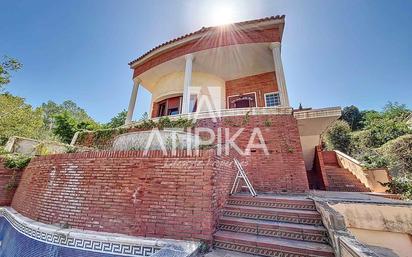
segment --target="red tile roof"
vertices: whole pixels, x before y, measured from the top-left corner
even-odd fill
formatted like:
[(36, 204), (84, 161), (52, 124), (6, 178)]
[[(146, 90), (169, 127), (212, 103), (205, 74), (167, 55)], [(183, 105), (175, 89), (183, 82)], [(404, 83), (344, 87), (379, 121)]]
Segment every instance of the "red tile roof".
[[(203, 33), (214, 29), (219, 27), (221, 26), (214, 26), (210, 27), (203, 27), (195, 32), (189, 33), (171, 40), (157, 46), (148, 51), (136, 59), (128, 63), (130, 66), (137, 62), (156, 50), (160, 48), (170, 44), (176, 42), (194, 35)], [(272, 16), (259, 19), (252, 20), (235, 23), (232, 24), (235, 25), (239, 26), (262, 22), (272, 20), (283, 20), (285, 17), (285, 15), (279, 15), (275, 16)]]

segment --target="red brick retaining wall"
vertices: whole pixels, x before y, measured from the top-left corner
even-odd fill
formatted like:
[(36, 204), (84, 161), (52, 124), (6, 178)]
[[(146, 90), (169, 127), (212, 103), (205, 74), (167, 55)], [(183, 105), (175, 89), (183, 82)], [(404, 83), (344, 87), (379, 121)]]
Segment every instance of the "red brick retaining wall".
[(321, 146), (316, 146), (315, 149), (315, 153), (313, 169), (311, 172), (313, 182), (312, 187), (311, 189), (315, 189), (326, 190), (329, 188), (329, 183), (325, 168), (324, 152), (322, 150)]
[[(232, 137), (239, 129), (243, 129), (242, 133), (233, 141), (244, 151), (255, 128), (259, 128), (261, 132), (269, 153), (267, 156), (261, 149), (257, 149), (248, 155), (241, 158), (247, 163), (246, 170), (256, 190), (262, 192), (303, 192), (308, 190), (309, 188), (297, 123), (296, 119), (291, 115), (247, 115), (243, 116), (235, 116), (212, 119), (197, 120), (196, 128), (209, 128), (213, 130), (216, 136), (220, 133), (222, 139), (220, 143), (224, 144), (226, 139), (226, 129), (228, 129), (228, 138)], [(92, 139), (79, 142), (79, 144), (89, 146), (87, 142), (93, 142), (93, 133), (87, 135)], [(134, 131), (134, 128), (126, 129), (123, 133)], [(235, 153), (235, 151), (231, 146), (230, 153)], [(254, 143), (260, 143), (256, 137)], [(209, 137), (206, 132), (204, 137)], [(216, 138), (215, 143), (219, 143)]]
[(325, 166), (326, 165), (330, 165), (334, 166), (338, 165), (338, 162), (336, 154), (334, 151), (322, 151), (322, 154)]
[[(268, 155), (261, 149), (252, 149), (249, 155), (238, 158), (246, 164), (245, 169), (255, 189), (261, 192), (306, 192), (309, 188), (297, 123), (296, 119), (291, 115), (252, 115), (250, 116), (241, 116), (225, 117), (214, 121), (213, 119), (205, 119), (198, 121), (197, 127), (207, 127), (213, 129), (216, 133), (220, 129), (222, 136), (222, 144), (226, 142), (225, 132), (227, 128), (229, 132), (229, 138), (238, 132), (239, 129), (244, 129), (242, 133), (236, 138), (235, 142), (241, 150), (245, 149), (251, 137), (254, 128), (259, 128), (262, 134), (263, 138), (268, 150)], [(230, 148), (231, 153), (235, 152), (234, 148)], [(259, 143), (257, 136), (254, 142)]]
[(198, 239), (211, 240), (219, 210), (227, 194), (235, 172), (231, 165), (219, 169), (217, 164), (229, 159), (225, 157), (216, 157), (213, 150), (201, 151), (199, 156), (190, 156), (185, 152), (178, 152), (177, 156), (163, 156), (160, 151), (150, 151), (148, 157), (144, 157), (142, 151), (106, 152), (96, 152), (54, 155), (34, 158), (24, 172), (11, 206), (26, 217), (48, 224), (65, 224), (70, 227), (140, 236), (164, 237), (179, 239)]
[(7, 169), (4, 165), (4, 160), (0, 158), (0, 206), (9, 206), (12, 200), (13, 196), (15, 192), (15, 188), (10, 187), (12, 188), (7, 189), (8, 186), (10, 186), (10, 183), (18, 185), (22, 172), (23, 171), (19, 170)]

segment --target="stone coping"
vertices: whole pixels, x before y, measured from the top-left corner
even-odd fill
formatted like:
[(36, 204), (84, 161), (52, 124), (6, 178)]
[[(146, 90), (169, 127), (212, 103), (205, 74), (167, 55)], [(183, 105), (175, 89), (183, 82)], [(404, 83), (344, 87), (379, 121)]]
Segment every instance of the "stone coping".
[(323, 201), (333, 204), (338, 203), (358, 203), (367, 204), (382, 205), (399, 206), (408, 207), (412, 207), (412, 202), (400, 200), (385, 198), (376, 193), (372, 194), (367, 192), (362, 193), (360, 192), (343, 192), (325, 191), (313, 190), (308, 192), (308, 197), (314, 200)]
[(4, 217), (10, 224), (10, 225), (20, 233), (35, 240), (63, 247), (75, 248), (81, 250), (97, 252), (122, 256), (150, 256), (154, 257), (167, 256), (174, 256), (184, 257), (195, 256), (201, 243), (188, 241), (128, 236), (120, 234), (90, 231), (77, 229), (64, 229), (59, 227), (38, 222), (23, 216), (10, 207), (0, 207), (0, 216)]
[[(209, 111), (183, 114), (164, 116), (163, 117), (167, 117), (171, 120), (176, 120), (180, 118), (187, 119), (191, 119), (198, 120), (212, 118), (217, 118), (233, 116), (256, 115), (292, 115), (293, 109), (289, 107), (254, 107), (252, 108), (225, 109), (219, 110)], [(133, 127), (137, 125), (142, 122), (133, 122), (127, 125), (121, 126), (121, 128), (129, 128)], [(154, 121), (158, 121), (161, 117), (151, 118)]]
[(328, 233), (330, 241), (330, 243), (334, 250), (336, 257), (380, 257), (378, 255), (365, 245), (358, 241), (347, 228), (345, 223), (344, 218), (341, 214), (329, 206), (328, 202), (321, 198), (309, 197), (314, 200), (317, 211), (319, 212), (322, 218), (322, 222)]
[[(168, 119), (175, 120), (180, 118), (187, 119), (193, 119), (198, 120), (212, 118), (217, 118), (234, 116), (255, 115), (293, 115), (297, 119), (323, 118), (326, 117), (341, 117), (341, 107), (334, 107), (315, 109), (305, 110), (301, 111), (297, 110), (293, 110), (293, 108), (289, 107), (279, 107), (257, 107), (249, 108), (227, 109), (218, 110), (201, 112), (193, 113), (164, 116), (170, 118)], [(137, 125), (142, 122), (133, 122), (127, 125), (121, 126), (121, 128), (129, 128), (133, 127)], [(158, 121), (161, 117), (158, 117), (150, 119), (154, 121)]]
[(64, 159), (87, 158), (191, 158), (196, 157), (203, 158), (211, 157), (215, 155), (215, 149), (200, 150), (184, 149), (179, 149), (174, 152), (168, 149), (165, 153), (161, 150), (153, 150), (147, 151), (147, 153), (143, 150), (114, 150), (82, 152), (76, 153), (71, 153), (53, 154), (42, 156), (38, 156), (31, 160), (43, 160)]
[(296, 109), (293, 113), (293, 114), (296, 119), (307, 119), (316, 118), (335, 117), (340, 117), (342, 113), (341, 108), (339, 107), (330, 107), (326, 108), (314, 109), (300, 111)]

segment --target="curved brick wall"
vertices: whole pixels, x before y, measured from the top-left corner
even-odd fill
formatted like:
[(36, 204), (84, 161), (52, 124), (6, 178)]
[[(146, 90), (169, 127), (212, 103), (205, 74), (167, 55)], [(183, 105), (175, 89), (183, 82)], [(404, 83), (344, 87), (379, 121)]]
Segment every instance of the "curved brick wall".
[(179, 239), (200, 239), (211, 240), (221, 205), (225, 202), (235, 172), (231, 165), (219, 168), (215, 161), (225, 161), (225, 157), (216, 157), (213, 150), (201, 151), (199, 156), (190, 156), (185, 152), (178, 152), (178, 156), (163, 157), (161, 151), (151, 151), (145, 158), (142, 151), (106, 152), (96, 152), (52, 155), (33, 159), (23, 173), (20, 184), (13, 199), (12, 207), (26, 217), (48, 224), (65, 224), (69, 227), (142, 236), (165, 237)]
[[(196, 127), (201, 128), (211, 128), (217, 136), (220, 129), (221, 141), (224, 145), (226, 138), (226, 132), (228, 131), (228, 139), (237, 133), (239, 129), (243, 129), (242, 133), (233, 141), (242, 149), (246, 148), (254, 128), (259, 128), (269, 152), (267, 156), (261, 149), (257, 149), (248, 156), (238, 157), (247, 163), (245, 167), (249, 177), (257, 191), (264, 192), (304, 192), (309, 190), (308, 180), (305, 167), (297, 122), (293, 115), (287, 114), (278, 114), (274, 115), (243, 115), (226, 117), (214, 119), (202, 119), (197, 121)], [(93, 134), (91, 133), (85, 136), (83, 141), (76, 142), (76, 144), (87, 146), (94, 146), (89, 143), (94, 141)], [(208, 133), (199, 135), (204, 138), (208, 138)], [(137, 129), (131, 128), (124, 132), (132, 132)], [(231, 154), (235, 151), (231, 148)], [(216, 138), (215, 143), (218, 143)]]

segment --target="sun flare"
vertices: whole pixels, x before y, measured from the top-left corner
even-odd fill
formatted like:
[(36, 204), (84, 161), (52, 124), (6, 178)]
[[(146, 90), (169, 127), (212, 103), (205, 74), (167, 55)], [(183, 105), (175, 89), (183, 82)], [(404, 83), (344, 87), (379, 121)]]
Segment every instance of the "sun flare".
[(230, 4), (222, 5), (224, 4), (220, 4), (215, 6), (210, 9), (211, 25), (216, 26), (229, 24), (234, 22), (235, 21), (235, 17), (234, 6), (228, 5)]

